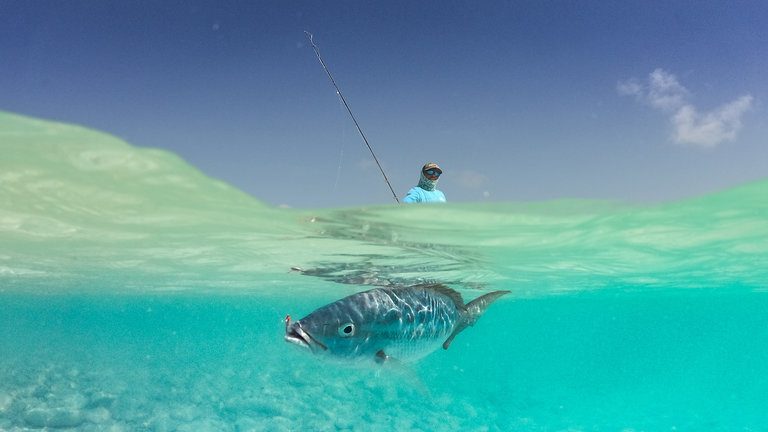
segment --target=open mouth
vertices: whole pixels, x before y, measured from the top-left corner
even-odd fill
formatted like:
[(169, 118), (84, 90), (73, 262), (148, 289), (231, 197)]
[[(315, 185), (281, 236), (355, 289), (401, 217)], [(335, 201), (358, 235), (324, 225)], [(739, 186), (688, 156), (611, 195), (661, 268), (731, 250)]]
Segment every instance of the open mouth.
[(284, 338), (287, 342), (315, 351), (316, 349), (327, 350), (326, 346), (314, 338), (308, 333), (302, 329), (300, 320), (291, 324), (290, 316), (287, 316), (285, 320), (286, 328), (286, 332)]
[(306, 348), (310, 348), (311, 339), (309, 337), (301, 328), (297, 322), (286, 329), (285, 339), (287, 342), (295, 344)]

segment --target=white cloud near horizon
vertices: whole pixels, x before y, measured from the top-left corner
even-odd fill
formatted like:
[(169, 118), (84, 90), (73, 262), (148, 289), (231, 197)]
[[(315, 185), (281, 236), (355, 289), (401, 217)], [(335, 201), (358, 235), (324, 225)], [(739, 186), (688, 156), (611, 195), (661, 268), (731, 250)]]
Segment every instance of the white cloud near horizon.
[(670, 121), (674, 127), (673, 140), (678, 143), (711, 148), (723, 142), (734, 140), (742, 126), (741, 116), (751, 108), (753, 99), (752, 95), (744, 95), (707, 113), (700, 113), (697, 108), (688, 101), (690, 93), (677, 79), (674, 75), (659, 68), (650, 73), (646, 84), (635, 79), (617, 83), (617, 90), (620, 95), (633, 96), (639, 101), (646, 103), (670, 116)]
[(460, 185), (464, 187), (473, 189), (480, 188), (489, 183), (489, 177), (484, 174), (475, 171), (469, 170), (463, 170), (457, 174), (457, 181)]

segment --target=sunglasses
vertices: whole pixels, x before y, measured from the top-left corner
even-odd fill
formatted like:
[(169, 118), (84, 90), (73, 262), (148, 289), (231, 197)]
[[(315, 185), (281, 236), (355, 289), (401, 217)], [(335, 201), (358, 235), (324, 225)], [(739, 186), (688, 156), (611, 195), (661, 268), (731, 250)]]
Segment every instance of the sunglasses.
[(434, 169), (429, 169), (425, 171), (424, 170), (424, 174), (431, 176), (439, 176), (443, 173), (441, 171)]

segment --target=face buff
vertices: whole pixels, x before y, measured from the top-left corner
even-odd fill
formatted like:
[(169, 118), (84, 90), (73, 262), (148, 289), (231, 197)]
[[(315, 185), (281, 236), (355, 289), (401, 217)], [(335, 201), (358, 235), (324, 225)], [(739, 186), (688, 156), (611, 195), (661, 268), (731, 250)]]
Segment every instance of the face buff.
[(434, 180), (427, 179), (422, 171), (420, 175), (420, 179), (418, 185), (421, 188), (428, 191), (432, 191), (435, 190), (436, 185), (439, 179), (432, 181)]
[(434, 191), (437, 183), (439, 179), (439, 174), (437, 179), (433, 180), (428, 179), (425, 174), (425, 171), (432, 169), (434, 169), (442, 175), (442, 171), (436, 163), (432, 162), (425, 164), (422, 168), (418, 185), (421, 188), (428, 191)]

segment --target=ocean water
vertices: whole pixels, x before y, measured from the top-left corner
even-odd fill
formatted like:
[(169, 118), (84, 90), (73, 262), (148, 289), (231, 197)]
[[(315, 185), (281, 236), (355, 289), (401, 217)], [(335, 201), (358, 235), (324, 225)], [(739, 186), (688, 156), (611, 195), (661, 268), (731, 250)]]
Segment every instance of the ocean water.
[[(575, 200), (534, 203), (461, 204), (310, 210), (273, 209), (227, 185), (206, 177), (170, 153), (132, 146), (104, 133), (0, 112), (0, 430), (175, 431), (768, 431), (768, 180), (678, 202), (650, 205)], [(375, 286), (402, 286), (437, 281), (459, 290), (467, 301), (489, 290), (507, 289), (513, 292), (494, 303), (478, 323), (458, 336), (449, 350), (436, 352), (417, 363), (395, 367), (352, 367), (324, 361), (283, 341), (285, 314), (298, 318), (333, 300)]]

